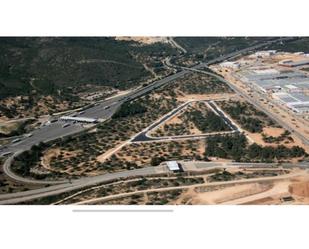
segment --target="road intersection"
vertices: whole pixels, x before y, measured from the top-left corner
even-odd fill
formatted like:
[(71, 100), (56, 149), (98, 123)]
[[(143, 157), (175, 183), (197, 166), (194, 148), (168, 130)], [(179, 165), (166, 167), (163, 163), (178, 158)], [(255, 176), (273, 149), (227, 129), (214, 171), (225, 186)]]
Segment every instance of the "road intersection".
[[(10, 152), (14, 154), (4, 162), (4, 172), (10, 177), (17, 181), (42, 184), (54, 184), (54, 185), (38, 189), (16, 193), (0, 195), (0, 204), (12, 204), (47, 196), (54, 195), (108, 181), (123, 177), (142, 176), (156, 174), (160, 174), (166, 172), (166, 168), (148, 167), (141, 169), (126, 171), (112, 174), (108, 174), (91, 177), (86, 177), (71, 181), (67, 180), (63, 181), (39, 181), (30, 179), (26, 179), (13, 173), (10, 169), (10, 165), (15, 155), (29, 149), (33, 146), (42, 142), (47, 142), (67, 136), (79, 133), (87, 129), (81, 124), (72, 124), (67, 127), (63, 127), (61, 123), (57, 121), (34, 131), (31, 137), (27, 137), (16, 143), (12, 144), (0, 149), (0, 155)], [(78, 116), (107, 120), (111, 117), (122, 104), (126, 102), (142, 96), (172, 81), (192, 72), (201, 72), (215, 77), (225, 82), (234, 90), (238, 91), (235, 87), (219, 76), (199, 69), (206, 68), (210, 65), (259, 48), (270, 45), (283, 39), (280, 38), (266, 42), (231, 53), (217, 58), (206, 63), (202, 63), (190, 68), (181, 67), (181, 71), (170, 75), (147, 85), (147, 86), (136, 89), (124, 95), (110, 98), (84, 110), (82, 114), (78, 114)], [(226, 116), (220, 110), (216, 110), (231, 126), (235, 128), (234, 124), (227, 120)], [(153, 128), (159, 124), (154, 123), (151, 127)], [(296, 38), (284, 38), (284, 40), (290, 40)], [(217, 108), (214, 104), (208, 103), (214, 108)], [(144, 136), (147, 132), (145, 130)]]

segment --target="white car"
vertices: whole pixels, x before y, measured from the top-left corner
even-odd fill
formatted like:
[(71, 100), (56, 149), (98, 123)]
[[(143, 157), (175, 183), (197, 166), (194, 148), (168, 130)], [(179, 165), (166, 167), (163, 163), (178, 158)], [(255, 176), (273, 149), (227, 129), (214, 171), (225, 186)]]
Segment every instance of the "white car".
[(12, 143), (16, 143), (22, 140), (18, 138), (13, 140), (12, 139)]

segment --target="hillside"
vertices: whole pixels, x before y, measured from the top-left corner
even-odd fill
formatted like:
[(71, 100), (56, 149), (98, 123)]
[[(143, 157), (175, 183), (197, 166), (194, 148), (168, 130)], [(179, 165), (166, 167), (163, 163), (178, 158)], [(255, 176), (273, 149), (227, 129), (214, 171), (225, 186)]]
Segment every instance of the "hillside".
[(48, 94), (54, 94), (57, 90), (67, 87), (76, 87), (87, 83), (114, 87), (124, 89), (133, 85), (136, 81), (149, 76), (149, 72), (146, 71), (141, 63), (135, 60), (130, 53), (130, 42), (120, 42), (116, 41), (112, 38), (79, 38), (0, 38), (0, 98), (28, 93), (32, 90), (36, 90)]
[(116, 40), (112, 37), (1, 37), (0, 42), (0, 119), (14, 118), (51, 113), (81, 106), (93, 101), (98, 97), (101, 99), (109, 96), (120, 90), (125, 90), (140, 85), (145, 82), (167, 74), (169, 70), (163, 67), (161, 60), (170, 54), (175, 54), (176, 50), (166, 44), (154, 44), (142, 45), (138, 42), (132, 41), (122, 41)]

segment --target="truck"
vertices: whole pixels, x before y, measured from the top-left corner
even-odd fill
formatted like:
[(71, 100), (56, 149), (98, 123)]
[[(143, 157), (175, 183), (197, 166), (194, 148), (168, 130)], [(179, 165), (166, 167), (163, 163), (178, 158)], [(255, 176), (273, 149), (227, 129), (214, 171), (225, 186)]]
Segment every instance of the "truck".
[(70, 126), (70, 123), (66, 123), (62, 125), (62, 129), (63, 128)]

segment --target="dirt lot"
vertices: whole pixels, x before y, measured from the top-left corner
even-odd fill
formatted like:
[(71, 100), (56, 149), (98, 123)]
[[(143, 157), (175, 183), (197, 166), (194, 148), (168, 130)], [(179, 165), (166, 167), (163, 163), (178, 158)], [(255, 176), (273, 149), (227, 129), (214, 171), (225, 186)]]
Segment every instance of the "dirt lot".
[(284, 145), (288, 147), (298, 146), (302, 147), (302, 143), (296, 136), (292, 135), (289, 136), (293, 139), (291, 140), (287, 138), (283, 139), (282, 141), (270, 143), (263, 140), (263, 135), (261, 134), (265, 134), (267, 136), (273, 136), (274, 138), (278, 138), (285, 130), (282, 128), (268, 127), (264, 127), (262, 133), (251, 133), (247, 131), (246, 132), (247, 135), (256, 143), (260, 145), (267, 146), (273, 146)]
[(297, 176), (279, 180), (261, 181), (257, 181), (253, 183), (245, 184), (236, 184), (232, 186), (224, 186), (218, 187), (212, 191), (213, 190), (199, 188), (191, 189), (183, 194), (182, 198), (187, 200), (187, 204), (193, 204), (198, 205), (203, 204), (222, 204), (229, 205), (250, 204), (259, 205), (274, 204), (278, 205), (285, 204), (309, 204), (309, 175), (304, 171), (302, 176)]
[(151, 44), (159, 42), (167, 42), (167, 38), (165, 37), (152, 37), (146, 36), (148, 37), (140, 36), (119, 36), (115, 38), (117, 39), (116, 40), (133, 41), (138, 42), (142, 44)]
[(233, 93), (220, 93), (216, 94), (194, 94), (178, 95), (177, 98), (179, 101), (183, 101), (196, 100), (216, 100), (231, 99), (236, 97), (237, 96)]

